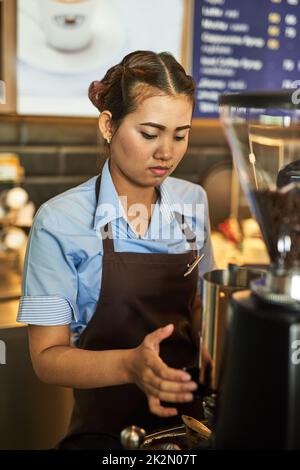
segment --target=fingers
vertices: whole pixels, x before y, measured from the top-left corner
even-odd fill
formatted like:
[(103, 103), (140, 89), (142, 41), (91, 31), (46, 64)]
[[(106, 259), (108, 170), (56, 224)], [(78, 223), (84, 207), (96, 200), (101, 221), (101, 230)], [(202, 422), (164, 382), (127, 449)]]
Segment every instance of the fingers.
[(162, 380), (159, 378), (154, 376), (147, 384), (148, 388), (152, 390), (153, 394), (154, 389), (156, 391), (155, 396), (159, 396), (164, 393), (181, 394), (190, 394), (196, 390), (198, 386), (195, 382), (191, 381), (185, 383), (181, 383)]
[(165, 407), (161, 406), (159, 399), (151, 395), (146, 398), (148, 398), (148, 402), (149, 408), (152, 413), (161, 417), (170, 417), (175, 416), (179, 413), (178, 412), (176, 408), (169, 407)]
[(143, 385), (144, 391), (160, 399), (161, 400), (175, 402), (183, 402), (190, 401), (194, 398), (192, 392), (197, 389), (197, 384), (191, 380), (191, 377), (185, 371), (170, 368), (159, 359), (160, 364), (159, 369), (151, 368), (150, 367), (145, 370), (143, 376)]
[(153, 396), (159, 400), (167, 402), (178, 403), (190, 402), (194, 398), (192, 393), (188, 392), (175, 393), (167, 392), (160, 391), (152, 387), (148, 387), (148, 393), (149, 393)]
[(148, 357), (148, 368), (152, 371), (154, 375), (163, 380), (176, 382), (183, 383), (187, 382), (191, 380), (191, 375), (186, 372), (182, 370), (169, 367), (164, 363), (160, 357), (152, 355)]
[(161, 379), (149, 373), (148, 379), (145, 382), (145, 391), (158, 398), (163, 401), (176, 402), (187, 402), (192, 401), (194, 397), (192, 392), (196, 390), (198, 386), (195, 382), (190, 381), (186, 383), (174, 382), (161, 380)]

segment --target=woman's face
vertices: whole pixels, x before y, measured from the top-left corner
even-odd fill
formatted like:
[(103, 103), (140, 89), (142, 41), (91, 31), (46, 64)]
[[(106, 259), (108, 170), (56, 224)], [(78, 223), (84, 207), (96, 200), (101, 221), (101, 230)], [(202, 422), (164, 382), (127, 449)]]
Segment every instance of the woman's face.
[(192, 102), (184, 95), (176, 95), (175, 97), (164, 95), (148, 97), (140, 103), (135, 111), (126, 116), (113, 136), (110, 146), (111, 150), (110, 169), (113, 176), (124, 178), (133, 185), (143, 187), (153, 187), (160, 184), (168, 175), (172, 173), (183, 157), (187, 149), (192, 116)]

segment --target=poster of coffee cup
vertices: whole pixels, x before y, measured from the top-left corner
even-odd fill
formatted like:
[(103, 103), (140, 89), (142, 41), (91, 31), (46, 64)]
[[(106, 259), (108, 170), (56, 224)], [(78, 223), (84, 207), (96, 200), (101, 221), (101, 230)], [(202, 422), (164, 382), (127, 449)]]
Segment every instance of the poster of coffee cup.
[(96, 116), (97, 112), (87, 97), (88, 85), (95, 79), (101, 79), (109, 68), (122, 60), (125, 55), (135, 50), (152, 50), (156, 52), (167, 51), (172, 53), (177, 60), (181, 60), (181, 48), (184, 8), (184, 0), (35, 0), (18, 0), (17, 25), (18, 29), (17, 50), (17, 82), (18, 92), (17, 109), (19, 114), (34, 115), (83, 116)]
[(93, 35), (92, 28), (92, 22), (96, 0), (65, 0), (61, 1), (45, 0), (39, 0), (39, 8), (40, 22), (41, 26), (44, 31), (45, 37), (47, 44), (61, 51), (78, 51), (86, 47), (90, 44)]

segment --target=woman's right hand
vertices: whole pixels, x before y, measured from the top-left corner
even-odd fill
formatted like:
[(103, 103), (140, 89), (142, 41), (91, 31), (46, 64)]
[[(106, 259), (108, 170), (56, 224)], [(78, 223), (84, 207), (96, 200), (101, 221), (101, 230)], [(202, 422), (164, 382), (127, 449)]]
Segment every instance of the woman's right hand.
[(177, 415), (177, 409), (172, 407), (165, 407), (161, 405), (160, 401), (171, 402), (188, 402), (193, 400), (193, 396), (192, 392), (197, 389), (197, 384), (191, 380), (190, 375), (182, 370), (172, 368), (166, 365), (159, 356), (159, 348), (160, 342), (169, 337), (173, 333), (174, 327), (173, 323), (156, 330), (146, 336), (141, 344), (136, 348), (132, 350), (132, 360), (130, 366), (130, 373), (132, 380), (147, 396), (150, 410), (152, 413), (162, 417), (168, 417)]

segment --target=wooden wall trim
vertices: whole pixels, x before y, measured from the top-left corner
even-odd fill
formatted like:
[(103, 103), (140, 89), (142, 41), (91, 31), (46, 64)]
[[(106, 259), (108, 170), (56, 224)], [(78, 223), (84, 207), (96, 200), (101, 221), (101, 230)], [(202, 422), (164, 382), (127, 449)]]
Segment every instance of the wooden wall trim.
[(0, 124), (2, 122), (16, 124), (42, 124), (69, 125), (89, 125), (89, 124), (97, 126), (98, 118), (91, 117), (61, 116), (42, 116), (36, 115), (32, 116), (28, 115), (16, 115), (18, 114), (10, 115), (0, 115)]
[(191, 65), (191, 58), (192, 46), (193, 34), (192, 27), (193, 23), (192, 18), (194, 6), (194, 0), (183, 0), (183, 6), (184, 10), (183, 15), (182, 37), (181, 40), (181, 63), (185, 69), (187, 73), (192, 74)]
[(16, 97), (17, 93), (16, 88), (16, 0), (1, 0), (2, 13), (2, 23), (0, 27), (0, 32), (2, 35), (2, 46), (3, 50), (1, 51), (3, 76), (1, 78), (6, 84), (6, 104), (0, 104), (0, 113), (16, 113)]

